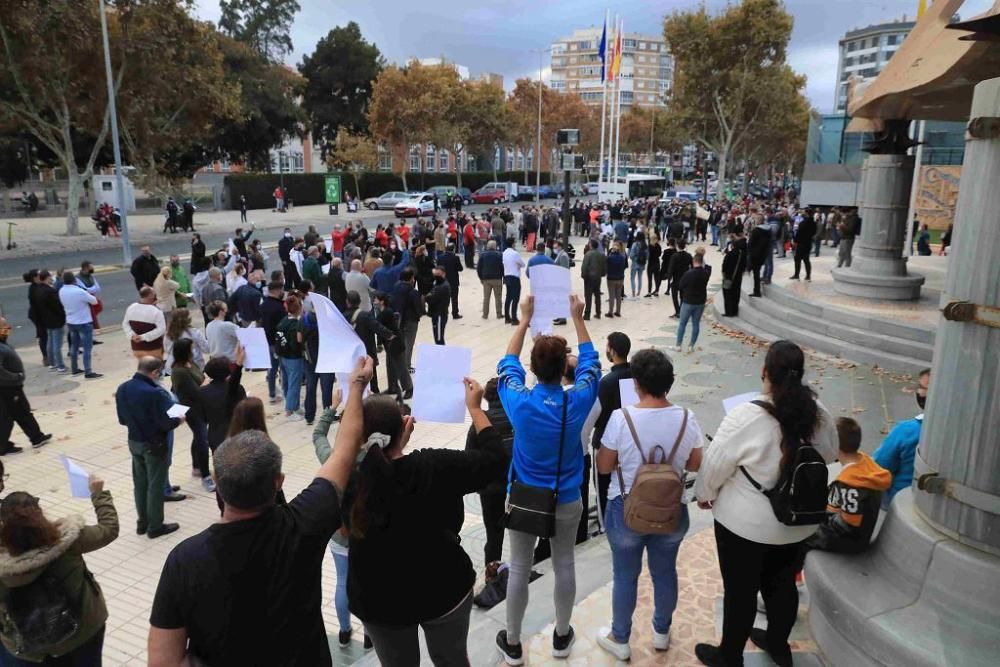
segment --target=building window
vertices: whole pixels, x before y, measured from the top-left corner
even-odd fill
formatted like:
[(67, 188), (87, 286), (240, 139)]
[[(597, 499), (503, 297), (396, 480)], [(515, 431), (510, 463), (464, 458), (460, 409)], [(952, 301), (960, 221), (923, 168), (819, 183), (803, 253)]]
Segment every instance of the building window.
[(525, 162), (523, 153), (518, 150), (517, 157), (517, 170), (521, 170), (525, 168), (524, 162)]
[(848, 43), (847, 48), (848, 52), (852, 52), (856, 50), (857, 48), (857, 43), (852, 41)]
[(476, 156), (472, 155), (468, 155), (466, 159), (466, 171), (471, 172), (475, 172), (477, 169), (477, 161)]
[(577, 46), (578, 50), (588, 50), (592, 48), (591, 46), (591, 42), (587, 41), (582, 41), (577, 43)]
[(440, 153), (439, 159), (440, 171), (445, 172), (449, 172), (449, 152), (442, 150)]
[(880, 36), (875, 35), (877, 36), (872, 37), (871, 40), (871, 46), (873, 47), (877, 47), (880, 43)]
[(633, 100), (633, 91), (621, 91), (621, 99), (622, 103), (626, 104), (630, 104)]
[(844, 66), (847, 67), (853, 66), (854, 62), (854, 57), (846, 57), (844, 61)]
[(532, 170), (534, 168), (533, 159), (533, 150), (528, 152), (527, 163), (526, 167), (528, 170)]
[(379, 171), (386, 172), (392, 171), (392, 153), (380, 146), (378, 149), (378, 167)]
[(304, 173), (305, 169), (304, 154), (299, 152), (295, 152), (290, 155), (291, 161), (291, 170), (295, 173)]
[(637, 41), (633, 39), (623, 39), (623, 49), (635, 49), (636, 47)]
[(898, 35), (892, 34), (894, 35), (888, 35), (887, 38), (887, 45), (891, 46), (892, 45), (896, 45), (897, 43)]
[(416, 147), (411, 147), (409, 157), (409, 170), (412, 172), (420, 172), (420, 158), (419, 149)]
[(508, 150), (506, 157), (506, 171), (514, 171), (514, 155), (512, 150)]
[(426, 147), (425, 170), (428, 172), (432, 172), (436, 170), (436, 162), (435, 158), (437, 153), (435, 148), (429, 145)]

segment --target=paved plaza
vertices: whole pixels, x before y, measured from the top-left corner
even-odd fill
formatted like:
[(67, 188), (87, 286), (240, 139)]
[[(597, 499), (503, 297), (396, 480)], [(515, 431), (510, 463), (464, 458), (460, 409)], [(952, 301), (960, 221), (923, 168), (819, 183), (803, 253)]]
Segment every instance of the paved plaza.
[[(88, 501), (70, 498), (66, 476), (57, 454), (65, 454), (102, 478), (114, 496), (123, 530), (113, 544), (85, 557), (105, 593), (110, 613), (105, 646), (105, 665), (145, 665), (149, 614), (162, 563), (173, 545), (220, 519), (215, 501), (190, 474), (189, 431), (184, 425), (178, 429), (170, 478), (190, 498), (166, 505), (166, 520), (180, 522), (180, 531), (155, 541), (136, 535), (130, 460), (123, 427), (117, 424), (113, 394), (117, 385), (132, 375), (134, 362), (119, 327), (109, 327), (98, 334), (105, 344), (94, 348), (94, 367), (106, 374), (102, 379), (84, 382), (42, 369), (37, 348), (31, 344), (18, 347), (28, 372), (25, 387), (43, 429), (56, 435), (50, 445), (32, 451), (18, 430), (14, 439), (26, 452), (3, 458), (10, 477), (6, 487), (38, 494), (48, 515), (56, 517), (80, 512), (93, 521)], [(707, 312), (695, 354), (672, 353), (678, 379), (669, 398), (691, 409), (707, 434), (715, 431), (723, 416), (721, 398), (759, 388), (764, 343), (720, 326)], [(833, 415), (851, 415), (863, 425), (865, 450), (871, 452), (895, 422), (917, 413), (907, 375), (863, 366), (817, 354), (808, 355), (808, 379)], [(681, 549), (679, 561), (680, 597), (667, 664), (694, 664), (693, 644), (717, 637), (721, 587), (709, 514), (692, 506), (692, 528)], [(578, 611), (573, 620), (579, 638), (569, 665), (605, 665), (614, 662), (592, 641), (597, 628), (610, 622), (611, 555), (602, 536), (578, 548)], [(482, 289), (468, 271), (462, 281), (460, 304), (464, 319), (448, 322), (447, 343), (472, 348), (472, 375), (484, 382), (495, 373), (495, 367), (513, 329), (497, 319), (481, 320)], [(623, 330), (633, 339), (633, 350), (673, 345), (676, 328), (669, 297), (625, 301), (621, 319), (592, 320), (587, 324), (599, 350), (610, 331)], [(268, 431), (284, 452), (285, 489), (293, 494), (305, 487), (318, 467), (311, 442), (311, 426), (285, 420), (280, 406), (268, 406)], [(525, 625), (529, 665), (549, 664), (552, 612), (545, 575), (532, 586), (533, 595)], [(324, 564), (323, 610), (336, 664), (351, 664), (362, 656), (358, 621), (355, 645), (345, 651), (336, 646), (335, 577), (332, 558)], [(494, 664), (492, 637), (503, 618), (503, 605), (487, 613), (473, 611), (470, 649), (474, 664)], [(664, 664), (662, 655), (654, 655), (649, 646), (651, 595), (648, 577), (643, 577), (632, 645), (634, 664)], [(464, 448), (468, 425), (418, 423), (410, 447)], [(480, 571), (484, 537), (477, 496), (468, 496), (462, 541)], [(244, 382), (249, 395), (266, 397), (264, 372), (245, 373)], [(813, 650), (802, 622), (793, 634), (793, 649), (807, 655)], [(417, 343), (431, 343), (430, 321), (422, 320)], [(710, 247), (707, 262), (721, 267), (721, 255)], [(583, 292), (578, 266), (572, 270), (575, 290)], [(575, 345), (570, 326), (556, 328)], [(717, 270), (710, 290), (719, 289)]]

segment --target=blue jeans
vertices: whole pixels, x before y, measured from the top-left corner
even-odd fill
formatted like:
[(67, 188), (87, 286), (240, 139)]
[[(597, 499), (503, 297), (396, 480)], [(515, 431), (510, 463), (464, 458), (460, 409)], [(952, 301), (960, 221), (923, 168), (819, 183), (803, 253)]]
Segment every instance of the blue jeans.
[(300, 406), (300, 391), (303, 380), (304, 359), (300, 358), (287, 358), (281, 357), (281, 363), (284, 375), (284, 380), (283, 387), (286, 412), (294, 412), (298, 410)]
[(763, 279), (765, 283), (770, 283), (772, 279), (774, 266), (773, 260), (774, 258), (773, 252), (768, 252), (765, 258), (764, 268)]
[(46, 329), (47, 335), (47, 354), (50, 367), (55, 367), (61, 369), (65, 369), (65, 365), (61, 351), (61, 347), (64, 336), (64, 327), (58, 327), (60, 328)]
[(719, 231), (718, 225), (714, 224), (710, 226), (712, 240), (711, 245), (718, 245)]
[(691, 320), (692, 330), (690, 345), (693, 347), (696, 343), (700, 332), (700, 321), (706, 304), (693, 305), (682, 301), (679, 316), (679, 325), (677, 331), (676, 345), (679, 347), (682, 345), (688, 321)]
[(71, 370), (75, 373), (78, 369), (78, 365), (77, 361), (79, 352), (82, 346), (84, 371), (89, 375), (92, 371), (93, 323), (85, 324), (69, 324), (70, 346), (70, 356)]
[(310, 422), (314, 421), (317, 410), (317, 382), (322, 393), (322, 405), (324, 410), (332, 406), (332, 397), (335, 373), (316, 373), (315, 367), (307, 361), (304, 365), (304, 372), (305, 394), (304, 405), (305, 421)]
[(335, 606), (339, 624), (339, 630), (345, 632), (351, 629), (349, 608), (347, 592), (347, 584), (349, 556), (335, 553), (333, 549), (333, 541), (330, 544), (330, 550), (334, 561), (336, 576)]
[(632, 617), (636, 606), (638, 579), (642, 570), (642, 551), (646, 550), (649, 574), (652, 580), (654, 606), (653, 627), (657, 633), (665, 634), (670, 630), (672, 615), (677, 603), (678, 591), (676, 560), (680, 544), (689, 528), (689, 518), (686, 506), (682, 508), (682, 515), (677, 531), (667, 535), (645, 535), (634, 532), (624, 524), (624, 499), (620, 496), (608, 501), (605, 519), (608, 541), (612, 551), (613, 573), (612, 608), (613, 612), (612, 631), (616, 643), (628, 643), (632, 627)]
[(630, 276), (630, 283), (633, 296), (637, 294), (641, 295), (643, 287), (643, 275), (645, 271), (645, 265), (634, 263), (631, 265)]

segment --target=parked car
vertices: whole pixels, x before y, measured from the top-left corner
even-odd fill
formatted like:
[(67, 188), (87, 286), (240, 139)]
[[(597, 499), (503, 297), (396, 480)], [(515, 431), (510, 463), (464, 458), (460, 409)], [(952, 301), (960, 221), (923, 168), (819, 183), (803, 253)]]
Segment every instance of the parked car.
[(584, 185), (584, 190), (585, 194), (591, 195), (595, 195), (599, 193), (599, 182), (589, 182)]
[(447, 207), (447, 203), (454, 197), (456, 193), (461, 194), (463, 205), (468, 205), (472, 203), (472, 192), (467, 188), (460, 188), (453, 186), (433, 186), (426, 191), (432, 194), (437, 194), (439, 200), (440, 206)]
[(535, 198), (535, 190), (534, 186), (521, 186), (518, 190), (518, 194), (515, 201), (533, 201)]
[(472, 193), (472, 199), (475, 203), (484, 204), (499, 204), (508, 201), (507, 191), (503, 188), (497, 188), (484, 186)]
[(430, 193), (421, 193), (396, 204), (394, 208), (394, 213), (396, 217), (417, 217), (425, 215), (433, 215), (435, 211), (434, 208), (434, 195)]
[(399, 203), (412, 197), (413, 195), (409, 193), (401, 191), (391, 191), (383, 194), (378, 197), (365, 199), (363, 203), (369, 210), (384, 210), (393, 209)]

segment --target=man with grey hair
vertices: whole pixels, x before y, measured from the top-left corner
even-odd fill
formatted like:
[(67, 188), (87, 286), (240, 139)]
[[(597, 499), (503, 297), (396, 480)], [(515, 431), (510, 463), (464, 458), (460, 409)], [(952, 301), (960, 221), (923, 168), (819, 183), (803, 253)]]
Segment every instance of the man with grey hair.
[(216, 487), (224, 504), (222, 520), (177, 545), (166, 558), (153, 603), (148, 644), (150, 665), (208, 664), (213, 665), (261, 665), (330, 666), (332, 661), (322, 614), (321, 568), (328, 542), (341, 525), (339, 494), (346, 486), (363, 439), (362, 389), (370, 382), (373, 366), (368, 356), (351, 374), (348, 398), (333, 450), (310, 484), (285, 506), (274, 502), (284, 482), (281, 451), (264, 432), (251, 430), (230, 437), (214, 453)]
[(504, 275), (503, 256), (497, 249), (497, 244), (495, 240), (490, 240), (486, 246), (486, 250), (481, 253), (476, 269), (483, 288), (483, 298), (482, 319), (488, 319), (489, 306), (491, 293), (494, 295), (496, 318), (501, 319), (502, 303), (502, 283)]
[[(208, 272), (208, 281), (202, 290), (201, 301), (203, 308), (203, 314), (207, 313), (207, 309), (209, 305), (216, 301), (228, 302), (226, 290), (223, 284), (223, 271), (216, 267), (212, 267)], [(206, 317), (205, 321), (206, 325), (212, 320)]]
[(132, 458), (132, 473), (137, 514), (137, 535), (145, 534), (151, 539), (176, 531), (180, 526), (176, 523), (164, 523), (163, 507), (168, 468), (168, 434), (184, 421), (184, 417), (172, 418), (166, 415), (174, 402), (168, 393), (158, 385), (163, 363), (158, 357), (144, 356), (139, 359), (137, 371), (132, 378), (119, 386), (115, 395), (119, 423), (127, 427), (128, 448)]
[(371, 312), (372, 308), (370, 293), (370, 279), (362, 270), (362, 263), (360, 259), (352, 259), (350, 266), (350, 271), (345, 279), (345, 286), (346, 292), (354, 291), (357, 292), (361, 299), (359, 310), (363, 313), (367, 314)]

